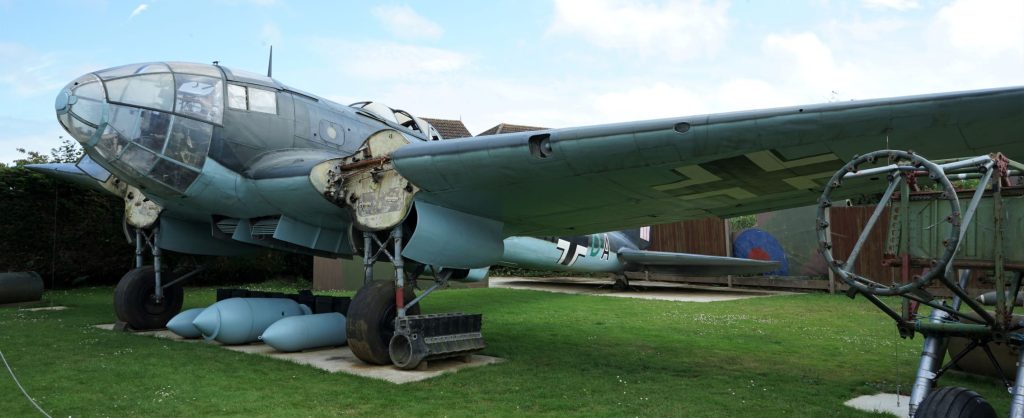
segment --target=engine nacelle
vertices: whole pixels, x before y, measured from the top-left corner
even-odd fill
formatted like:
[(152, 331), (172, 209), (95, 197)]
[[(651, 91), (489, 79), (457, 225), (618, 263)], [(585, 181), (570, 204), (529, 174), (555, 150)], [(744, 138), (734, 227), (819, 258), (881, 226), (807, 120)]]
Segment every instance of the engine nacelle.
[(462, 269), (474, 269), (488, 267), (499, 262), (503, 253), (503, 223), (493, 220), (437, 206), (421, 201), (416, 201), (414, 205), (415, 219), (412, 224), (413, 230), (403, 250), (403, 255), (422, 264)]

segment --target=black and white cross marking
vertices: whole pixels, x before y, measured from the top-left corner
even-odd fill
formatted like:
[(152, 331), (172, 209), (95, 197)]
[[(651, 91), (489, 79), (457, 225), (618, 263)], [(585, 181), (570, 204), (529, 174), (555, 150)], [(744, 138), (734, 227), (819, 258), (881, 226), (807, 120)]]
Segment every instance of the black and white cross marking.
[(555, 247), (561, 250), (561, 255), (558, 260), (559, 265), (572, 266), (580, 258), (584, 256), (587, 250), (586, 247), (582, 246), (576, 244), (559, 238)]

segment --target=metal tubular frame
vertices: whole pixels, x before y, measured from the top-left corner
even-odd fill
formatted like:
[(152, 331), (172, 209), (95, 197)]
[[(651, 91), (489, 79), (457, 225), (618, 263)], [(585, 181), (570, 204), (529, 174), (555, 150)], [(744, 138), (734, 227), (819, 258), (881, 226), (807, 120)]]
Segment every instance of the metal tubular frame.
[[(910, 152), (883, 150), (856, 157), (833, 176), (819, 200), (817, 227), (820, 251), (833, 271), (850, 285), (850, 296), (860, 292), (887, 315), (896, 320), (901, 336), (907, 337), (918, 331), (926, 337), (910, 400), (910, 417), (927, 396), (938, 379), (972, 350), (981, 347), (1012, 393), (1010, 417), (1024, 418), (1024, 334), (1017, 332), (1024, 324), (1012, 324), (1013, 300), (1021, 290), (1023, 272), (1017, 271), (1008, 284), (1005, 277), (1004, 226), (1004, 210), (1002, 187), (1010, 184), (1007, 177), (1024, 173), (1024, 166), (999, 154), (935, 161), (929, 161)], [(946, 242), (943, 256), (934, 261), (929, 271), (918, 278), (910, 279), (909, 234), (910, 188), (915, 185), (914, 176), (925, 175), (943, 186), (944, 192), (939, 199), (949, 200), (952, 214), (946, 219), (953, 227)], [(887, 174), (889, 183), (846, 261), (840, 262), (833, 259), (827, 220), (822, 214), (831, 206), (830, 193), (848, 179), (882, 175)], [(954, 259), (985, 194), (991, 195), (993, 210), (993, 265), (996, 293), (996, 303), (994, 316), (966, 292), (970, 270), (961, 270), (958, 281), (954, 279)], [(903, 218), (890, 224), (890, 228), (900, 228), (898, 253), (901, 257), (903, 284), (886, 286), (854, 273), (857, 257), (868, 235), (892, 197), (897, 186), (901, 186), (898, 206), (892, 205)], [(1014, 385), (1010, 385), (989, 346), (994, 341), (1019, 346), (1018, 372)], [(950, 179), (980, 179), (964, 211), (960, 213), (959, 196), (950, 183)], [(948, 305), (919, 289), (935, 278), (953, 293), (952, 305)], [(971, 342), (945, 365), (941, 364), (948, 340), (952, 336), (968, 337)], [(878, 299), (878, 295), (896, 295), (905, 298), (904, 307), (905, 316), (901, 316)], [(914, 309), (908, 300), (929, 306), (933, 309), (928, 319), (913, 319)], [(873, 162), (886, 157), (895, 164), (858, 171), (856, 165)], [(971, 312), (961, 312), (961, 304), (966, 304)]]

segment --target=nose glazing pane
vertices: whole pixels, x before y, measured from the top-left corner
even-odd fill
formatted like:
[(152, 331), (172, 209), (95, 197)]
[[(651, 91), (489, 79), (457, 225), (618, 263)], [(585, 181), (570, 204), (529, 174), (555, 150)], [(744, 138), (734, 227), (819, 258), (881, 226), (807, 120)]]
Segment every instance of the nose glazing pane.
[(151, 178), (171, 187), (180, 192), (184, 192), (191, 183), (198, 177), (198, 173), (165, 159), (160, 159), (154, 166), (149, 175)]
[(149, 74), (111, 80), (106, 82), (107, 91), (110, 101), (132, 105), (137, 105), (171, 112), (174, 96), (173, 88), (174, 84), (171, 74), (164, 73), (162, 74)]
[(155, 154), (136, 145), (130, 145), (119, 158), (121, 162), (137, 172), (142, 173), (146, 173), (151, 169), (157, 158)]
[(134, 141), (155, 152), (161, 152), (163, 149), (171, 119), (170, 114), (147, 110), (143, 110), (141, 113), (139, 137)]
[(211, 65), (191, 63), (181, 62), (169, 62), (168, 64), (175, 73), (184, 73), (209, 76), (210, 77), (221, 78), (222, 76), (221, 70), (217, 67)]
[(99, 101), (105, 100), (105, 94), (102, 86), (100, 82), (94, 78), (82, 83), (76, 83), (77, 85), (72, 88), (72, 94), (79, 98), (84, 98)]
[(175, 121), (164, 155), (180, 162), (195, 167), (202, 167), (211, 141), (213, 127), (209, 124), (180, 117)]
[(71, 113), (86, 122), (93, 125), (97, 125), (101, 122), (105, 103), (83, 98), (77, 98), (71, 108)]
[(69, 121), (69, 127), (68, 132), (77, 140), (82, 143), (88, 143), (93, 135), (96, 131), (96, 128), (84, 123), (76, 118), (70, 116)]
[(109, 124), (106, 129), (95, 146), (95, 148), (100, 154), (102, 156), (110, 160), (117, 158), (128, 144), (129, 140)]
[(133, 64), (112, 68), (98, 72), (97, 74), (104, 80), (141, 74), (149, 74), (153, 73), (170, 72), (167, 66), (161, 63), (145, 63), (143, 64)]
[(201, 76), (175, 74), (177, 85), (175, 112), (195, 117), (219, 124), (221, 122), (223, 101), (223, 89), (221, 79)]

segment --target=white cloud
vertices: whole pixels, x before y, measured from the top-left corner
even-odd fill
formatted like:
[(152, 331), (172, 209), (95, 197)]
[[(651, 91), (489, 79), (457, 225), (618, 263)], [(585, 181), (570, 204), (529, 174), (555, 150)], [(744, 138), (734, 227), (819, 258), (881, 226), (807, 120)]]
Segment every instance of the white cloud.
[[(942, 8), (937, 14), (936, 21), (939, 30), (944, 33), (950, 44), (958, 49), (978, 52), (988, 55), (1007, 53), (1020, 56), (1024, 54), (1024, 2), (1017, 0), (959, 0)], [(1024, 71), (1024, 67), (1017, 70)]]
[(148, 9), (148, 5), (144, 3), (141, 3), (131, 12), (128, 18), (130, 20), (134, 18), (142, 13)]
[(774, 76), (785, 80), (796, 81), (803, 84), (829, 88), (834, 88), (835, 79), (840, 76), (830, 48), (814, 33), (805, 32), (791, 35), (772, 34), (767, 36), (762, 43), (762, 49), (765, 55), (775, 67)]
[(266, 45), (280, 45), (282, 41), (282, 34), (278, 26), (274, 23), (268, 22), (263, 25), (261, 29), (261, 36)]
[(443, 33), (442, 27), (419, 14), (409, 6), (403, 5), (401, 6), (379, 6), (372, 9), (372, 13), (390, 32), (396, 36), (404, 38), (425, 39), (439, 39)]
[(689, 88), (674, 86), (665, 82), (658, 82), (653, 84), (637, 87), (622, 91), (609, 92), (597, 95), (590, 102), (596, 112), (593, 119), (611, 122), (616, 122), (662, 118), (707, 113), (708, 109), (704, 100)]
[(17, 95), (23, 97), (37, 96), (41, 94), (52, 94), (56, 96), (57, 90), (69, 81), (72, 76), (67, 69), (59, 68), (60, 59), (54, 53), (41, 53), (16, 44), (0, 42), (0, 88), (6, 87), (10, 89)]
[(632, 51), (642, 56), (660, 56), (673, 61), (688, 60), (715, 52), (723, 42), (728, 30), (727, 4), (721, 2), (709, 4), (702, 0), (671, 0), (663, 4), (634, 0), (555, 0), (555, 18), (548, 33), (578, 35), (600, 48)]
[(862, 4), (869, 9), (891, 9), (899, 11), (904, 11), (918, 8), (920, 5), (917, 0), (862, 0)]
[(726, 81), (718, 87), (717, 91), (709, 96), (717, 98), (715, 106), (718, 111), (733, 111), (771, 108), (794, 104), (792, 98), (782, 93), (772, 84), (760, 79), (740, 78)]
[(313, 43), (316, 50), (323, 51), (331, 62), (348, 74), (367, 79), (381, 80), (416, 79), (454, 72), (467, 66), (470, 61), (469, 57), (461, 53), (449, 50), (389, 42), (371, 41), (360, 42), (332, 39), (316, 39)]

